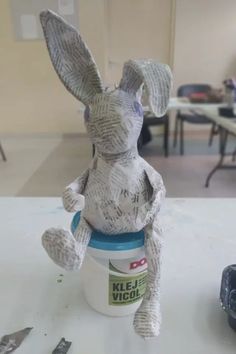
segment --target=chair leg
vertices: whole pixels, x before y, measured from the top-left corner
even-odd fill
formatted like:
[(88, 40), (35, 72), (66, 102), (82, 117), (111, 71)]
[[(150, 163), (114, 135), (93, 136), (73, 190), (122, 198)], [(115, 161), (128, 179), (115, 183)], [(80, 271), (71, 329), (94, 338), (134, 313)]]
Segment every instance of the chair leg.
[(232, 161), (235, 162), (236, 160), (236, 149), (235, 149), (232, 155)]
[(180, 121), (180, 154), (183, 155), (184, 155), (184, 121), (182, 118)]
[(214, 135), (218, 134), (218, 132), (217, 125), (214, 123), (213, 122), (209, 137), (208, 146), (211, 146), (213, 141)]
[(94, 157), (95, 153), (95, 145), (93, 143), (92, 148), (92, 157)]
[(7, 161), (7, 159), (3, 148), (0, 142), (0, 153), (2, 157), (3, 161)]
[(175, 148), (177, 145), (178, 132), (179, 120), (177, 116), (175, 118), (175, 127), (174, 132), (173, 147)]
[(164, 147), (165, 157), (168, 157), (169, 155), (169, 117), (167, 114), (166, 117), (164, 128)]
[(220, 158), (217, 164), (208, 175), (205, 183), (205, 187), (208, 188), (209, 186), (210, 181), (212, 177), (217, 170), (222, 168), (223, 163), (225, 155), (227, 142), (228, 134), (229, 133), (225, 130), (221, 128), (220, 127), (219, 135), (220, 133), (219, 144)]

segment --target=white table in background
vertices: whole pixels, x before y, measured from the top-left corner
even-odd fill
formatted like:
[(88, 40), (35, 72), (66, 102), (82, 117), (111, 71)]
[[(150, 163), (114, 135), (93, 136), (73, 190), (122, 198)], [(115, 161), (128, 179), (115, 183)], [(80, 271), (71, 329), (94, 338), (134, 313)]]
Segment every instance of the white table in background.
[[(235, 163), (229, 164), (224, 164), (224, 159), (226, 155), (232, 155), (235, 162), (236, 156), (236, 150), (229, 153), (226, 152), (227, 140), (228, 135), (236, 136), (236, 119), (229, 118), (220, 116), (218, 112), (219, 108), (227, 107), (227, 103), (193, 103), (186, 101), (182, 98), (175, 97), (171, 97), (169, 103), (168, 108), (168, 112), (181, 110), (182, 111), (188, 111), (196, 113), (205, 115), (212, 123), (219, 127), (219, 154), (220, 156), (218, 161), (212, 170), (211, 170), (206, 178), (205, 186), (208, 187), (211, 178), (216, 171), (222, 169), (236, 169)], [(147, 112), (149, 111), (149, 107), (144, 107), (144, 111)], [(236, 115), (236, 104), (234, 104), (234, 112)]]
[[(210, 109), (211, 112), (214, 112), (219, 109), (217, 108), (227, 107), (227, 104), (223, 102), (224, 103), (193, 103), (186, 101), (182, 98), (176, 97), (171, 97), (169, 101), (168, 107), (168, 111), (177, 110), (192, 110), (205, 109)], [(144, 106), (144, 111), (148, 111), (150, 110), (148, 106)], [(235, 103), (234, 108), (236, 108), (236, 104)]]
[[(161, 219), (165, 234), (166, 243), (165, 247), (162, 279), (162, 300), (163, 322), (161, 333), (158, 339), (144, 341), (132, 331), (132, 317), (118, 318), (105, 317), (91, 310), (82, 296), (79, 273), (66, 273), (51, 262), (41, 246), (40, 237), (43, 231), (50, 226), (68, 226), (72, 216), (63, 211), (60, 198), (0, 198), (0, 213), (1, 217), (0, 230), (1, 243), (0, 252), (0, 282), (1, 286), (0, 297), (0, 336), (33, 325), (33, 330), (17, 351), (17, 354), (34, 354), (51, 353), (62, 336), (73, 342), (69, 354), (236, 354), (236, 334), (227, 325), (226, 316), (220, 307), (218, 299), (222, 271), (225, 266), (236, 262), (236, 246), (235, 231), (236, 199), (167, 199), (161, 211)], [(62, 279), (61, 283), (56, 280)]]
[[(232, 151), (227, 151), (227, 143), (229, 135), (236, 137), (236, 118), (232, 118), (221, 116), (218, 111), (218, 110), (208, 106), (201, 108), (202, 113), (213, 123), (218, 127), (219, 139), (219, 159), (215, 167), (211, 170), (206, 179), (205, 186), (208, 187), (211, 179), (214, 174), (217, 170), (227, 169), (229, 170), (236, 169), (236, 163), (235, 165), (236, 155), (236, 148)], [(232, 156), (232, 163), (225, 163), (224, 161), (226, 156)], [(235, 109), (234, 112), (235, 114)]]
[(227, 107), (227, 104), (223, 102), (224, 103), (193, 103), (186, 100), (185, 102), (183, 98), (175, 97), (171, 97), (169, 102), (168, 109), (168, 110), (191, 109), (195, 110), (196, 109), (203, 109), (207, 107), (215, 110), (221, 107)]

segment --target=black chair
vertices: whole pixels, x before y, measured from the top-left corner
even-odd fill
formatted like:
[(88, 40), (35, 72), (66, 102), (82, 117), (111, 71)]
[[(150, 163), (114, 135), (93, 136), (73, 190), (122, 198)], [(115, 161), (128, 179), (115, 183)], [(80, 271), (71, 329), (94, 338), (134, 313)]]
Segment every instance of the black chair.
[[(213, 125), (210, 132), (209, 145), (211, 145), (213, 136), (215, 133), (215, 128), (210, 120), (204, 115), (199, 114), (193, 110), (189, 113), (183, 113), (179, 110), (176, 115), (175, 125), (174, 136), (173, 146), (176, 147), (177, 143), (178, 135), (179, 132), (180, 138), (180, 154), (183, 155), (184, 153), (184, 122), (192, 124), (206, 124)], [(188, 85), (183, 85), (178, 88), (177, 95), (179, 97), (188, 97), (194, 93), (206, 93), (210, 91), (212, 86), (205, 84), (186, 84)]]
[(5, 153), (3, 148), (0, 141), (0, 153), (2, 157), (3, 161), (7, 161)]
[(163, 146), (165, 157), (168, 157), (169, 153), (169, 118), (168, 114), (167, 114), (162, 117), (157, 118), (152, 114), (147, 112), (144, 116), (144, 120), (143, 125), (140, 136), (138, 142), (138, 148), (141, 149), (141, 147), (147, 143), (151, 140), (151, 134), (149, 128), (149, 126), (160, 126), (160, 125), (164, 126)]

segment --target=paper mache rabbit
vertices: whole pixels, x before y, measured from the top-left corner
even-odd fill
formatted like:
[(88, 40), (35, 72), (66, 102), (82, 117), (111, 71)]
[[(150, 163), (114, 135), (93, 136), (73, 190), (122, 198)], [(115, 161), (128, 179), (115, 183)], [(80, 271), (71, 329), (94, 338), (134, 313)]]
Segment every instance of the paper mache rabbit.
[(161, 322), (160, 303), (160, 275), (161, 253), (163, 239), (157, 218), (160, 207), (165, 194), (165, 189), (161, 176), (144, 160), (139, 155), (137, 149), (137, 142), (143, 123), (143, 114), (141, 100), (141, 89), (143, 85), (148, 98), (150, 108), (157, 117), (163, 116), (166, 111), (169, 99), (172, 80), (171, 72), (168, 66), (152, 60), (130, 60), (124, 64), (123, 73), (119, 86), (112, 90), (104, 88), (97, 67), (91, 54), (77, 30), (56, 14), (47, 10), (39, 14), (48, 49), (53, 65), (59, 77), (67, 89), (86, 106), (84, 117), (88, 134), (96, 149), (96, 153), (87, 170), (66, 188), (63, 194), (63, 203), (66, 210), (70, 212), (81, 211), (81, 220), (74, 234), (63, 229), (50, 228), (42, 235), (42, 243), (48, 254), (55, 263), (67, 270), (76, 270), (81, 267), (91, 235), (93, 228), (109, 235), (144, 230), (145, 240), (145, 251), (148, 265), (147, 288), (141, 304), (134, 317), (134, 329), (141, 336), (145, 338), (158, 336)]

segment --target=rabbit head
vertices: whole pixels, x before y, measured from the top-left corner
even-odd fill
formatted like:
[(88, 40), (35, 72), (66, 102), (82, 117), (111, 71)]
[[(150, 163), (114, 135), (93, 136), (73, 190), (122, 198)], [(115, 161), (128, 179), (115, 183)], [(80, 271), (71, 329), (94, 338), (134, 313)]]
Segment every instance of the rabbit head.
[(137, 145), (137, 141), (143, 124), (143, 113), (140, 94), (143, 85), (147, 96), (150, 109), (156, 117), (160, 117), (164, 115), (168, 104), (172, 80), (171, 72), (168, 66), (157, 62), (153, 60), (130, 60), (124, 64), (123, 73), (119, 86), (114, 90), (104, 89), (97, 67), (91, 54), (81, 37), (75, 28), (68, 24), (60, 17), (51, 11), (43, 11), (40, 16), (42, 26), (51, 60), (58, 75), (65, 86), (71, 93), (85, 105), (85, 122), (89, 136), (99, 153), (114, 154), (125, 152)]
[(137, 145), (137, 141), (142, 127), (143, 119), (142, 107), (136, 96), (128, 94), (128, 93), (118, 88), (112, 91), (107, 91), (101, 94), (97, 94), (92, 101), (90, 105), (86, 107), (85, 114), (85, 122), (89, 136), (99, 152), (106, 153), (111, 153), (115, 154), (124, 152)]

